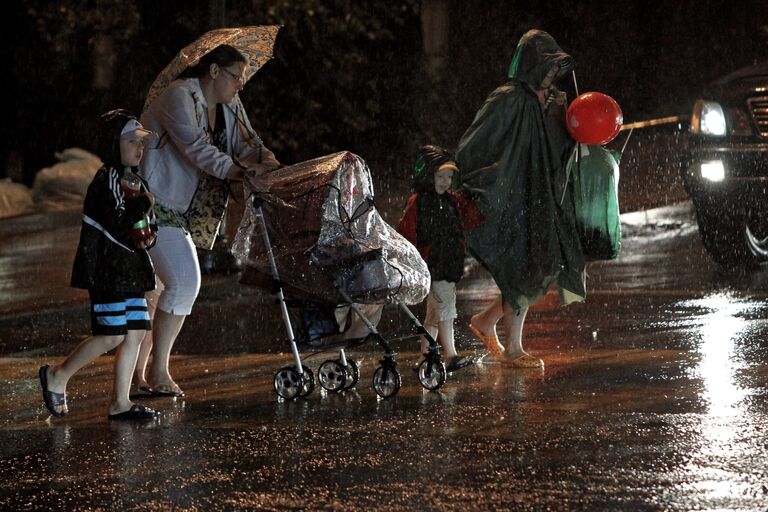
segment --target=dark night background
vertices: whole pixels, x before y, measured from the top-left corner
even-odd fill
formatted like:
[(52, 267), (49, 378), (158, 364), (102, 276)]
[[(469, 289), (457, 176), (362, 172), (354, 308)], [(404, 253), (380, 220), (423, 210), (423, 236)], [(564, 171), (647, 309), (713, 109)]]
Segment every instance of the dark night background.
[[(3, 87), (4, 93), (0, 174), (31, 184), (36, 171), (55, 162), (54, 152), (72, 146), (91, 148), (97, 114), (119, 106), (139, 112), (153, 78), (181, 48), (207, 30), (221, 26), (283, 24), (273, 59), (250, 81), (242, 95), (254, 126), (282, 161), (290, 163), (347, 148), (359, 154), (377, 171), (406, 176), (416, 148), (427, 142), (453, 147), (487, 94), (503, 81), (518, 38), (531, 27), (549, 31), (564, 49), (576, 58), (579, 91), (596, 90), (611, 94), (623, 107), (625, 122), (686, 113), (704, 84), (731, 70), (765, 58), (768, 1), (693, 1), (489, 2), (474, 0), (359, 0), (200, 0), (178, 1), (138, 0), (30, 0), (4, 3), (5, 24), (2, 62), (12, 70)], [(429, 73), (421, 22), (428, 3), (439, 4), (447, 15), (442, 66)]]

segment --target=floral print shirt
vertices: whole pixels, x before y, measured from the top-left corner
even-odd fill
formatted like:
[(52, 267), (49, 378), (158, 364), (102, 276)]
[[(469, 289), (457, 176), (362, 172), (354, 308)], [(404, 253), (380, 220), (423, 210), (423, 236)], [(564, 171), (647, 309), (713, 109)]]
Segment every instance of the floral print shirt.
[[(174, 227), (182, 229), (189, 234), (197, 247), (211, 249), (216, 238), (220, 224), (225, 212), (229, 194), (229, 185), (227, 180), (220, 179), (200, 171), (199, 183), (190, 205), (186, 212), (179, 212), (156, 204), (155, 211), (159, 226)], [(217, 105), (215, 129), (206, 128), (210, 143), (225, 153), (227, 149), (227, 143), (223, 105)]]

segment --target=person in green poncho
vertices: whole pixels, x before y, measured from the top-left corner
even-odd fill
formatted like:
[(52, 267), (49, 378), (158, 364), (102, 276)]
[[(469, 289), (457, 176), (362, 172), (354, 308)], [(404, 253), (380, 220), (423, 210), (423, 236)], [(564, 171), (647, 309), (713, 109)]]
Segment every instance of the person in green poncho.
[[(466, 235), (467, 246), (475, 258), (491, 273), (502, 294), (486, 309), (473, 316), (469, 327), (493, 355), (498, 356), (507, 367), (543, 367), (543, 361), (525, 352), (522, 345), (522, 329), (528, 309), (552, 287), (559, 289), (561, 305), (584, 300), (586, 295), (584, 277), (585, 262), (575, 224), (573, 200), (564, 164), (574, 143), (567, 134), (565, 122), (566, 95), (554, 85), (573, 70), (574, 60), (561, 49), (548, 33), (531, 29), (519, 41), (509, 72), (509, 81), (491, 93), (460, 140), (457, 153), (457, 163), (464, 172), (461, 177), (462, 188), (474, 197), (486, 220)], [(496, 332), (496, 325), (501, 319), (506, 333), (506, 343), (502, 346)]]

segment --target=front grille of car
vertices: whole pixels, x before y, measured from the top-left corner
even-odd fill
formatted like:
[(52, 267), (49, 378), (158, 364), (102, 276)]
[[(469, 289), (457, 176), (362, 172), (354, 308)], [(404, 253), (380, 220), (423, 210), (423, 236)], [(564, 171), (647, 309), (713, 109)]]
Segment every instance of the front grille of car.
[(747, 101), (751, 115), (758, 129), (758, 132), (761, 137), (768, 137), (768, 96), (764, 96), (760, 97), (755, 97), (751, 98)]

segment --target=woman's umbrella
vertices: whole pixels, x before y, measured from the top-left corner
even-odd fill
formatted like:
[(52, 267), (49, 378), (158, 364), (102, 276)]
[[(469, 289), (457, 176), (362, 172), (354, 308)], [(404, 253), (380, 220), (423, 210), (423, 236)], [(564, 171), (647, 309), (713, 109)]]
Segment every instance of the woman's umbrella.
[[(272, 58), (275, 41), (280, 25), (269, 25), (218, 29), (207, 32), (181, 50), (174, 58), (160, 73), (152, 83), (142, 111), (146, 111), (154, 100), (161, 94), (172, 81), (178, 78), (181, 73), (189, 67), (197, 64), (202, 57), (220, 45), (227, 44), (239, 50), (246, 58), (249, 64), (245, 72), (246, 81), (250, 79), (264, 64)], [(232, 258), (227, 249), (220, 250), (228, 244), (220, 237), (213, 252), (206, 252), (201, 262), (201, 266), (206, 273), (215, 270), (228, 270), (222, 267), (231, 266)], [(220, 256), (218, 261), (214, 255), (214, 251)]]
[(250, 79), (273, 55), (274, 44), (280, 25), (256, 26), (218, 29), (207, 32), (192, 43), (183, 48), (176, 56), (161, 72), (152, 84), (143, 108), (145, 112), (149, 106), (171, 82), (177, 78), (186, 68), (196, 65), (202, 57), (219, 45), (226, 44), (238, 49), (248, 60), (249, 64), (245, 74), (246, 81)]

